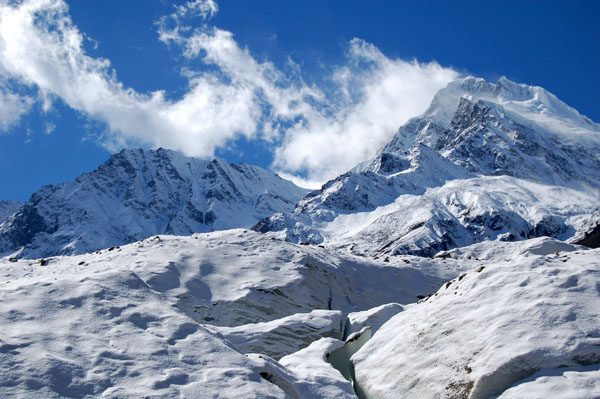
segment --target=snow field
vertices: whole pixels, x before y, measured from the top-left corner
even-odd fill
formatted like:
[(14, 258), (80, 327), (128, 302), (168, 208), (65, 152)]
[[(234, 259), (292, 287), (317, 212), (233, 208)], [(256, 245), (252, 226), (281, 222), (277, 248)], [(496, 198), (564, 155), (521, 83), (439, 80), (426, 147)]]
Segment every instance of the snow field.
[[(446, 283), (434, 294), (390, 319), (353, 358), (357, 382), (368, 398), (488, 398), (499, 394), (542, 369), (586, 366), (600, 363), (600, 318), (597, 310), (600, 306), (600, 250), (578, 250), (571, 252), (551, 252), (565, 245), (552, 239), (545, 238), (520, 242), (519, 254), (507, 260), (492, 259)], [(493, 248), (496, 243), (489, 242), (481, 245)], [(519, 388), (513, 388), (513, 392), (524, 392)], [(580, 379), (589, 378), (590, 371)], [(593, 387), (584, 392), (592, 394)], [(584, 384), (575, 390), (586, 389)], [(542, 385), (537, 381), (528, 383)]]
[[(389, 265), (346, 255), (338, 255), (326, 249), (273, 241), (268, 237), (246, 230), (230, 230), (186, 237), (158, 236), (135, 243), (83, 255), (19, 261), (0, 260), (0, 380), (0, 396), (15, 398), (98, 398), (164, 398), (195, 397), (235, 398), (284, 398), (288, 389), (300, 391), (300, 397), (326, 398), (353, 397), (351, 384), (325, 360), (325, 351), (341, 343), (348, 312), (367, 309), (400, 299), (408, 303), (433, 290), (451, 273), (440, 261), (439, 276), (433, 266), (425, 273), (399, 260)], [(282, 369), (294, 388), (282, 388), (264, 376), (263, 362), (243, 353), (263, 351), (278, 359), (285, 355), (280, 364), (273, 360), (269, 363)], [(353, 318), (353, 326), (365, 321), (369, 317)], [(308, 364), (301, 364), (306, 356)]]

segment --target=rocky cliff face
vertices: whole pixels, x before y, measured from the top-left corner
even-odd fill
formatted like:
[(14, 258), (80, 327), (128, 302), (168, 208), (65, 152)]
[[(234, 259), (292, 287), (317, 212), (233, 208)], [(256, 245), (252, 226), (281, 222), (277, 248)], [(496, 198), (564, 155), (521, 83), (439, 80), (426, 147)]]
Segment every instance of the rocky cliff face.
[(429, 256), (443, 250), (487, 240), (518, 240), (545, 235), (563, 239), (574, 237), (583, 227), (583, 221), (599, 207), (597, 200), (600, 196), (600, 127), (541, 88), (517, 84), (502, 77), (495, 85), (472, 77), (451, 83), (437, 94), (426, 113), (403, 126), (375, 158), (358, 166), (351, 171), (327, 183), (319, 190), (301, 200), (292, 213), (275, 215), (257, 224), (254, 229), (296, 242), (323, 243), (346, 248), (358, 254), (379, 255), (406, 253)]
[(290, 211), (306, 191), (261, 168), (242, 164), (230, 164), (218, 159), (207, 161), (183, 156), (176, 152), (160, 149), (155, 151), (125, 150), (113, 156), (95, 171), (82, 175), (72, 182), (42, 187), (24, 204), (15, 210), (0, 226), (0, 253), (20, 252), (21, 257), (38, 257), (86, 252), (136, 241), (155, 234), (176, 234), (180, 235), (239, 227), (250, 227), (259, 220), (277, 212)]

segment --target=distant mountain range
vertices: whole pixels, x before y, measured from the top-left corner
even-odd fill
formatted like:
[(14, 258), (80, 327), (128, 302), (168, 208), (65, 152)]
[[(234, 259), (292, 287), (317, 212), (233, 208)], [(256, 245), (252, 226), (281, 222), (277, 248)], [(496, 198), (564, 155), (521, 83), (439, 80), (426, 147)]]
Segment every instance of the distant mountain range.
[(253, 229), (293, 242), (320, 244), (346, 249), (358, 255), (382, 256), (400, 254), (431, 256), (440, 251), (488, 240), (514, 241), (541, 236), (549, 236), (565, 240), (581, 237), (592, 228), (591, 215), (600, 208), (600, 126), (579, 113), (542, 88), (518, 84), (502, 77), (495, 85), (478, 78), (469, 77), (451, 83), (437, 94), (426, 113), (405, 123), (375, 158), (359, 165), (351, 171), (325, 184), (320, 191), (311, 194), (299, 202), (292, 213), (280, 213), (260, 222)]
[(579, 113), (542, 88), (518, 84), (502, 77), (495, 85), (478, 78), (468, 77), (451, 83), (437, 94), (428, 111), (404, 124), (376, 156), (310, 193), (259, 167), (230, 164), (221, 160), (203, 161), (166, 150), (125, 150), (115, 155), (95, 171), (78, 177), (74, 182), (42, 187), (25, 204), (0, 201), (0, 253), (28, 257), (81, 253), (132, 242), (157, 234), (188, 235), (192, 233), (246, 227), (292, 242), (325, 245), (375, 257), (402, 254), (431, 256), (441, 251), (489, 240), (511, 241), (546, 236), (583, 243), (597, 242), (600, 192), (600, 126)]
[(0, 253), (15, 253), (20, 257), (42, 257), (64, 254), (82, 253), (133, 242), (157, 234), (188, 235), (192, 233), (251, 226), (276, 212), (288, 212), (308, 192), (262, 168), (241, 164), (231, 164), (219, 159), (208, 161), (187, 157), (171, 150), (125, 150), (113, 156), (96, 170), (80, 176), (72, 182), (42, 187), (24, 204), (3, 202), (0, 206), (0, 215), (4, 220), (0, 226)]

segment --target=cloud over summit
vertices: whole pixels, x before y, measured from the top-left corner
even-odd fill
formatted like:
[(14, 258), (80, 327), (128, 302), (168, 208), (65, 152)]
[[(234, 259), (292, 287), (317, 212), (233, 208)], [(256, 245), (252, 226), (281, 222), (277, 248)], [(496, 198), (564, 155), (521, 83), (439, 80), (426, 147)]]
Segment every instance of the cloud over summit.
[[(329, 66), (326, 79), (333, 83), (326, 89), (304, 82), (301, 69), (296, 73), (282, 70), (270, 62), (257, 60), (248, 49), (237, 44), (233, 33), (210, 25), (210, 19), (219, 9), (213, 0), (192, 1), (173, 7), (173, 12), (158, 21), (158, 38), (188, 59), (198, 60), (212, 68), (199, 69), (181, 68), (188, 80), (186, 90), (179, 98), (170, 99), (163, 90), (141, 93), (127, 87), (125, 83), (118, 80), (109, 60), (88, 56), (83, 47), (84, 35), (71, 20), (67, 4), (61, 0), (26, 0), (18, 3), (0, 2), (0, 128), (5, 130), (30, 109), (33, 101), (46, 98), (56, 98), (88, 117), (106, 124), (108, 132), (101, 141), (110, 148), (141, 145), (174, 149), (193, 156), (211, 157), (215, 150), (240, 137), (269, 142), (274, 155), (273, 169), (304, 184), (316, 185), (345, 171), (374, 154), (406, 120), (424, 111), (436, 92), (458, 76), (457, 72), (434, 63), (427, 64), (388, 58), (373, 45), (356, 38), (349, 43), (345, 64)], [(6, 83), (10, 80), (37, 91), (38, 97), (27, 97)], [(199, 24), (189, 22), (195, 18), (203, 21)]]

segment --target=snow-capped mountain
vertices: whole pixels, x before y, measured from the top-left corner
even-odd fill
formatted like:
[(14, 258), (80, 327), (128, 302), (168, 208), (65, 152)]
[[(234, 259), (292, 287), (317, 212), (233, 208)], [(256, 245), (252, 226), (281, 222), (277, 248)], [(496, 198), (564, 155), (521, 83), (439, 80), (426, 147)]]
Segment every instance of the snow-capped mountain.
[(250, 227), (259, 220), (277, 212), (290, 211), (306, 191), (272, 173), (257, 167), (241, 164), (230, 164), (218, 159), (207, 161), (186, 157), (176, 152), (161, 149), (157, 150), (125, 150), (113, 156), (96, 170), (79, 177), (72, 182), (44, 187), (34, 193), (28, 201), (13, 212), (0, 226), (0, 254), (19, 252), (19, 257), (41, 257), (62, 254), (82, 253), (136, 241), (157, 234), (187, 234), (239, 227)]
[(486, 240), (519, 240), (545, 235), (567, 240), (580, 234), (591, 214), (600, 208), (600, 126), (579, 113), (542, 88), (518, 84), (502, 77), (495, 85), (478, 78), (469, 77), (451, 83), (437, 94), (426, 113), (405, 123), (376, 157), (326, 184), (300, 201), (292, 213), (275, 215), (257, 224), (254, 229), (295, 242), (322, 243), (357, 253), (378, 256), (403, 253), (425, 255)]
[(41, 188), (26, 204), (0, 202), (0, 271), (0, 398), (179, 398), (183, 397), (308, 399), (445, 398), (485, 399), (522, 397), (584, 399), (600, 397), (599, 249), (585, 248), (598, 246), (600, 231), (600, 128), (541, 88), (519, 85), (502, 78), (495, 84), (467, 77), (440, 91), (427, 112), (404, 125), (376, 157), (310, 193), (258, 167), (188, 158), (171, 151), (123, 151), (73, 182)]

